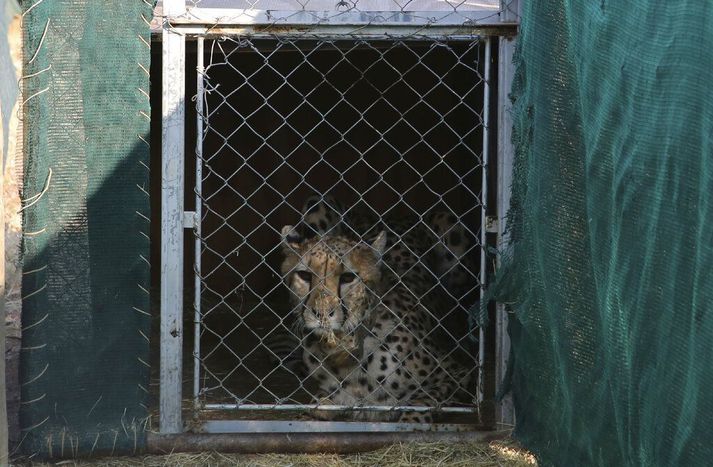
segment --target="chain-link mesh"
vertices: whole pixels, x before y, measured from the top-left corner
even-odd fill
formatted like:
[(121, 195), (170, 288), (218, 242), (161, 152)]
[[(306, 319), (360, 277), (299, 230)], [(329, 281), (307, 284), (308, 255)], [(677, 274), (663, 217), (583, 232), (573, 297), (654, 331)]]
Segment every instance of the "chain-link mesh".
[[(291, 39), (283, 37), (206, 40), (201, 116), (203, 128), (200, 184), (200, 335), (194, 352), (200, 364), (198, 398), (210, 407), (267, 408), (365, 408), (387, 410), (399, 407), (471, 409), (477, 405), (479, 376), (478, 334), (467, 313), (479, 296), (483, 191), (484, 46), (476, 37), (465, 40), (364, 40), (357, 37), (331, 40), (303, 36)], [(379, 256), (363, 256), (367, 244), (376, 251), (381, 230), (388, 242), (381, 252), (381, 279), (370, 281), (366, 271)], [(367, 305), (353, 305), (354, 290), (364, 290)], [(330, 273), (342, 270), (339, 284), (330, 288)], [(303, 276), (309, 275), (306, 293), (298, 291)], [(319, 307), (330, 300), (338, 305), (327, 311)], [(350, 330), (345, 327), (350, 318), (358, 322)], [(323, 324), (310, 327), (310, 318)]]

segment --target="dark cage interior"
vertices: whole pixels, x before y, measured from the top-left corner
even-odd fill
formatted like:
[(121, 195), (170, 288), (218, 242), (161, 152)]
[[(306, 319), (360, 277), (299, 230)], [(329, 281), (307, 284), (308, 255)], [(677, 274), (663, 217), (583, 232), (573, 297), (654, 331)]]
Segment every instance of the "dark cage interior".
[[(473, 310), (481, 290), (483, 183), (484, 70), (485, 44), (476, 38), (454, 41), (416, 40), (320, 40), (303, 38), (293, 40), (237, 38), (205, 41), (204, 54), (201, 183), (195, 184), (195, 107), (188, 105), (186, 210), (194, 209), (197, 185), (201, 198), (200, 265), (194, 261), (192, 236), (186, 235), (186, 375), (192, 375), (193, 362), (200, 361), (199, 402), (251, 409), (291, 407), (313, 417), (306, 404), (365, 406), (474, 407), (488, 390), (481, 379), (480, 331)], [(327, 278), (314, 273), (307, 295), (295, 301), (295, 267), (285, 270), (286, 244), (301, 242), (298, 256), (315, 248), (315, 238), (345, 237), (349, 251), (376, 242), (378, 232), (386, 231), (387, 245), (382, 257), (383, 283), (368, 286), (383, 314), (375, 313), (364, 327), (367, 338), (377, 339), (380, 353), (368, 351), (362, 341), (354, 347), (340, 347), (355, 367), (344, 371), (328, 357), (313, 355), (307, 342), (313, 337), (324, 347), (325, 336), (305, 326), (304, 310), (314, 289), (327, 290)], [(200, 346), (192, 342), (194, 273), (197, 269), (200, 285)], [(295, 412), (249, 411), (250, 417), (295, 418)], [(378, 333), (376, 321), (394, 322), (402, 334)], [(187, 95), (196, 95), (195, 75), (188, 73)], [(188, 70), (195, 69), (194, 45), (189, 43)], [(350, 314), (339, 284), (342, 320)], [(373, 358), (387, 360), (374, 372), (368, 364)], [(360, 419), (395, 421), (393, 416)], [(282, 227), (296, 226), (284, 239)], [(247, 412), (231, 413), (230, 418), (241, 418)], [(350, 385), (364, 384), (361, 390), (345, 388)], [(346, 390), (352, 399), (337, 395)], [(356, 270), (356, 279), (366, 281)]]

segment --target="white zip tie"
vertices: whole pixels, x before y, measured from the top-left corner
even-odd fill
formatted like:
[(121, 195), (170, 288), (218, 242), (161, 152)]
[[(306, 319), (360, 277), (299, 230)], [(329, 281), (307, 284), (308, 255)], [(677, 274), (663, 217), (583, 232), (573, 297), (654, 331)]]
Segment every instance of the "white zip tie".
[(44, 1), (45, 0), (39, 0), (32, 5), (23, 13), (22, 14), (23, 19), (25, 15), (26, 15), (33, 9)]
[(22, 297), (22, 300), (25, 300), (41, 292), (47, 288), (47, 284), (44, 284), (44, 285), (35, 291), (32, 292), (27, 295)]
[(45, 270), (49, 266), (45, 265), (43, 266), (32, 270), (24, 271), (23, 270), (22, 275), (27, 275), (36, 273)]
[(37, 375), (30, 380), (21, 384), (23, 387), (33, 383), (38, 380), (45, 374), (49, 367), (49, 363), (47, 363), (43, 370)]
[(26, 405), (34, 403), (44, 399), (46, 397), (46, 393), (32, 400), (26, 401), (22, 401), (21, 400), (20, 405)]
[(31, 59), (27, 62), (28, 65), (32, 63), (37, 57), (42, 46), (47, 33), (50, 22), (50, 19), (48, 19), (46, 24), (44, 30), (37, 48)]
[(41, 426), (48, 421), (50, 417), (48, 415), (44, 420), (37, 424), (27, 428), (22, 428), (21, 431), (31, 431)]
[(52, 67), (51, 63), (49, 66), (43, 69), (36, 72), (32, 73), (28, 75), (25, 75), (20, 78), (20, 81), (34, 77), (40, 74), (50, 70)]
[(41, 198), (49, 189), (52, 176), (52, 170), (50, 167), (48, 170), (48, 175), (43, 189), (40, 193), (29, 198), (24, 201), (30, 201), (30, 202), (18, 210), (18, 214), (19, 213), (32, 206), (38, 202)]
[(34, 327), (39, 325), (43, 322), (49, 317), (49, 313), (42, 318), (36, 322), (25, 327), (20, 330), (23, 332), (24, 332)]
[(32, 99), (46, 92), (51, 88), (48, 87), (46, 88), (41, 90), (33, 94), (26, 99), (22, 102), (22, 106), (24, 107), (24, 105)]
[(37, 231), (31, 232), (27, 232), (24, 234), (26, 238), (27, 237), (31, 237), (39, 235), (46, 232), (46, 228), (44, 228), (42, 229)]

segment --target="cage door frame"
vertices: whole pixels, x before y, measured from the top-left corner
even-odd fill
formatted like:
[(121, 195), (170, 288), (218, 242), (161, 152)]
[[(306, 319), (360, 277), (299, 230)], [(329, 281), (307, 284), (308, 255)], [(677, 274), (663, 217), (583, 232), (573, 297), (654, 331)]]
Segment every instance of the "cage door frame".
[[(160, 433), (178, 433), (183, 432), (182, 405), (183, 295), (183, 250), (184, 228), (194, 228), (196, 233), (195, 242), (196, 258), (194, 312), (195, 326), (193, 330), (196, 343), (200, 346), (200, 238), (201, 178), (203, 107), (201, 89), (203, 85), (203, 41), (206, 36), (206, 30), (200, 30), (196, 36), (199, 51), (197, 77), (199, 94), (197, 118), (196, 167), (196, 212), (186, 213), (183, 204), (185, 176), (185, 153), (184, 148), (185, 126), (185, 48), (186, 34), (195, 34), (194, 27), (169, 26), (167, 21), (162, 29), (163, 49), (162, 118), (162, 182), (161, 299), (161, 326)], [(194, 349), (193, 394), (197, 410), (200, 405), (200, 347)], [(501, 90), (498, 97), (498, 123), (500, 128), (509, 123), (509, 115), (503, 115), (500, 111), (504, 104), (502, 100), (508, 93)], [(185, 0), (165, 0), (164, 7), (165, 14), (185, 8)], [(498, 183), (498, 214), (500, 218), (500, 225), (504, 228), (502, 207), (507, 205), (501, 193), (509, 188)], [(499, 318), (505, 312), (498, 307), (498, 315), (496, 339), (500, 341), (508, 336), (502, 334), (506, 321)], [(503, 143), (508, 144), (499, 133), (488, 137), (498, 138), (499, 146), (497, 157), (498, 164), (502, 163)], [(502, 365), (496, 368), (496, 383), (500, 381)], [(495, 343), (499, 353), (508, 350), (500, 343)], [(485, 280), (486, 268), (481, 268), (481, 280)], [(479, 370), (479, 381), (482, 381), (483, 364)], [(500, 57), (501, 64), (505, 58), (511, 60), (510, 54)], [(485, 158), (483, 170), (486, 178), (487, 162)], [(512, 160), (505, 162), (505, 167), (512, 167)], [(504, 361), (503, 355), (496, 355), (497, 361)], [(484, 126), (484, 139), (489, 130)], [(482, 390), (479, 386), (478, 392), (482, 397)], [(481, 328), (481, 343), (484, 341)], [(484, 353), (479, 352), (481, 361)], [(486, 47), (488, 55), (491, 47)], [(486, 68), (491, 65), (486, 60)]]
[[(193, 405), (196, 410), (219, 411), (250, 410), (294, 411), (299, 410), (316, 409), (337, 411), (354, 409), (382, 411), (427, 412), (435, 407), (410, 405), (388, 406), (359, 406), (355, 407), (335, 405), (324, 406), (311, 403), (300, 404), (280, 403), (214, 403), (201, 401), (200, 379), (201, 375), (201, 283), (200, 254), (201, 248), (199, 207), (201, 203), (202, 182), (201, 169), (203, 153), (202, 143), (203, 141), (204, 117), (208, 112), (202, 91), (205, 89), (204, 76), (205, 65), (204, 46), (205, 35), (197, 35), (197, 94), (196, 98), (197, 120), (196, 169), (196, 216), (197, 220), (195, 244), (196, 260), (194, 271), (195, 294), (194, 305), (195, 309), (194, 330), (195, 339), (193, 353), (194, 358)], [(488, 166), (490, 155), (489, 141), (495, 136), (491, 134), (490, 112), (486, 110), (483, 114), (483, 150), (480, 165), (482, 169), (480, 200), (481, 235), (478, 241), (483, 252), (488, 241), (486, 228), (488, 185), (491, 181)], [(440, 407), (436, 410), (445, 413), (479, 413), (484, 397), (483, 383), (485, 368), (485, 329), (478, 325), (478, 353), (477, 384), (475, 390), (476, 407)], [(241, 431), (244, 425), (268, 431), (290, 427), (296, 428), (301, 422), (287, 422), (275, 423), (257, 420), (244, 421), (232, 420), (216, 424), (205, 421), (201, 426), (201, 431), (207, 432), (229, 426), (234, 430)], [(477, 39), (484, 49), (483, 76), (483, 109), (489, 109), (491, 101), (491, 84), (495, 69), (491, 64), (491, 52), (493, 44), (491, 36), (469, 36), (467, 40)], [(410, 429), (422, 430), (423, 426), (411, 426), (414, 424), (390, 422), (377, 423), (365, 422), (350, 422), (347, 426), (356, 431), (404, 431)], [(487, 272), (485, 254), (481, 254), (479, 278), (480, 288), (480, 298), (484, 296), (484, 286), (487, 281)], [(456, 431), (459, 425), (445, 423), (433, 425), (437, 431)], [(320, 425), (325, 429), (336, 429), (335, 422), (312, 422)], [(443, 38), (429, 36), (423, 40), (439, 41)], [(448, 36), (448, 40), (458, 42), (458, 37)], [(394, 42), (399, 39), (390, 37)]]

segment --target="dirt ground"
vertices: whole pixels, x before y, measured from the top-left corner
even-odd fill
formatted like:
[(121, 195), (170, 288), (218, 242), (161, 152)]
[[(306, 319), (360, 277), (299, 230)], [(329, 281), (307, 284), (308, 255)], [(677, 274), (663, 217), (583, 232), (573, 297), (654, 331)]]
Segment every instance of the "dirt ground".
[(39, 466), (61, 465), (66, 466), (106, 466), (110, 467), (127, 466), (175, 466), (179, 467), (200, 466), (293, 467), (327, 467), (372, 466), (386, 467), (429, 466), (499, 466), (528, 467), (537, 465), (535, 458), (510, 440), (487, 443), (459, 444), (423, 443), (408, 445), (395, 445), (371, 452), (348, 455), (320, 454), (300, 455), (282, 455), (274, 454), (252, 455), (240, 455), (216, 453), (180, 454), (123, 458), (101, 459), (86, 461), (62, 461), (54, 464), (46, 463), (18, 463), (14, 465)]

